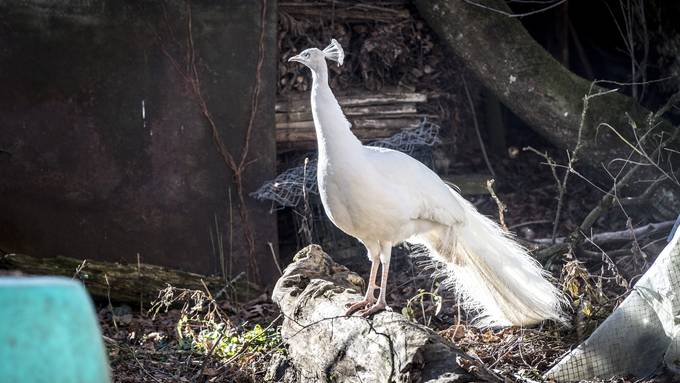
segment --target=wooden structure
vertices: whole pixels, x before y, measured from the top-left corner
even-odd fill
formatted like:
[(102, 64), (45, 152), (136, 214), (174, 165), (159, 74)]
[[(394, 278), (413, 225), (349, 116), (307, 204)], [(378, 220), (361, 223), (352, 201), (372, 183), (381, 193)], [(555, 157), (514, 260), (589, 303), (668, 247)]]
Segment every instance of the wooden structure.
[[(232, 277), (247, 269), (253, 258), (260, 269), (260, 280), (252, 282), (271, 283), (276, 272), (268, 242), (277, 247), (276, 217), (269, 214), (268, 205), (247, 197), (247, 193), (275, 175), (274, 88), (276, 67), (277, 1), (242, 1), (140, 2), (135, 0), (47, 1), (0, 1), (0, 31), (5, 37), (0, 62), (0, 116), (0, 169), (0, 249), (8, 253), (21, 253), (42, 257), (65, 256), (136, 264), (138, 255), (143, 262), (196, 272), (225, 274)], [(236, 178), (240, 180), (252, 232), (254, 258), (244, 235)], [(249, 166), (236, 177), (223, 152), (228, 152), (239, 162), (249, 128), (251, 146), (244, 162)], [(198, 98), (185, 69), (194, 62), (203, 100)], [(223, 145), (216, 144), (215, 135), (220, 135)], [(206, 114), (214, 121), (213, 130)]]
[[(395, 89), (379, 92), (369, 92), (338, 95), (338, 100), (345, 114), (352, 124), (353, 133), (364, 141), (389, 137), (405, 129), (416, 125), (424, 118), (437, 118), (435, 116), (420, 112), (418, 107), (428, 102), (427, 94), (412, 92), (401, 92)], [(277, 147), (280, 152), (289, 150), (312, 149), (316, 147), (316, 139), (312, 117), (309, 94), (279, 97), (276, 104), (276, 135)]]

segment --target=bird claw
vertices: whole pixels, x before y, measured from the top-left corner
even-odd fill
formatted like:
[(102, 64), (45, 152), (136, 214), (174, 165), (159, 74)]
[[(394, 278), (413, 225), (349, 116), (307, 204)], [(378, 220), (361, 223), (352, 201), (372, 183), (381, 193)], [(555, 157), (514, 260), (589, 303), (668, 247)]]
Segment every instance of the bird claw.
[(348, 308), (345, 314), (346, 316), (350, 316), (351, 315), (355, 312), (360, 310), (363, 311), (366, 307), (371, 305), (376, 302), (376, 300), (364, 299), (363, 300), (356, 302), (350, 302), (345, 305), (346, 308)]
[(384, 310), (387, 311), (392, 311), (392, 309), (384, 303), (378, 302), (368, 308), (366, 308), (360, 311), (360, 315), (363, 317), (367, 317), (373, 314), (378, 313)]

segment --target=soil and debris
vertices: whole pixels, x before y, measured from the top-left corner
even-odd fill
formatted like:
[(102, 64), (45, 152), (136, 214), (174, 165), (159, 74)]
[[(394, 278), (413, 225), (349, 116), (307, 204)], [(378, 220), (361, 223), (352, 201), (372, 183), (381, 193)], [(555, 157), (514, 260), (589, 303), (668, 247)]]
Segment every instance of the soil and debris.
[(128, 306), (104, 307), (97, 313), (101, 324), (115, 382), (258, 382), (263, 380), (269, 369), (272, 359), (285, 354), (277, 328), (278, 309), (270, 300), (268, 294), (263, 293), (246, 302), (236, 302), (229, 298), (214, 299), (203, 291), (183, 290), (169, 287), (159, 294), (159, 298), (152, 306), (141, 311)]
[[(142, 311), (139, 307), (105, 305), (100, 309), (99, 316), (115, 382), (274, 382), (283, 377), (287, 366), (286, 349), (279, 334), (280, 312), (270, 299), (270, 291), (253, 292), (253, 298), (241, 303), (230, 297), (215, 299), (204, 291), (185, 290), (169, 287), (160, 293), (157, 300), (145, 305)], [(626, 276), (618, 274), (615, 266), (592, 275), (580, 262), (572, 261), (563, 266), (560, 284), (571, 298), (574, 321), (569, 329), (548, 322), (539, 328), (525, 329), (481, 330), (470, 326), (466, 313), (459, 311), (455, 296), (451, 292), (440, 289), (438, 282), (417, 266), (417, 260), (410, 259), (402, 260), (402, 267), (391, 274), (388, 300), (392, 308), (416, 322), (427, 325), (458, 346), (506, 381), (541, 381), (541, 375), (570, 350), (584, 340), (607, 316), (623, 298), (628, 286)], [(639, 381), (624, 378), (612, 381), (620, 382)]]

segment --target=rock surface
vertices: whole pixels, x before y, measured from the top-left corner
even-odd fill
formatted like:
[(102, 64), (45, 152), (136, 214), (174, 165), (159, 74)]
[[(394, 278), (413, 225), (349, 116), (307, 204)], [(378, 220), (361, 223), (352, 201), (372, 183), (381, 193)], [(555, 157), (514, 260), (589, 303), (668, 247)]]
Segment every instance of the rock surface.
[(343, 266), (336, 263), (318, 245), (311, 245), (299, 252), (278, 281), (273, 293), (273, 299), (281, 308), (284, 318), (281, 333), (287, 345), (296, 381), (307, 382), (435, 382), (445, 383), (497, 380), (477, 364), (477, 362), (459, 350), (454, 345), (426, 327), (410, 321), (400, 314), (393, 312), (382, 312), (369, 318), (363, 318), (359, 316), (344, 317), (345, 303), (362, 299), (363, 279)]

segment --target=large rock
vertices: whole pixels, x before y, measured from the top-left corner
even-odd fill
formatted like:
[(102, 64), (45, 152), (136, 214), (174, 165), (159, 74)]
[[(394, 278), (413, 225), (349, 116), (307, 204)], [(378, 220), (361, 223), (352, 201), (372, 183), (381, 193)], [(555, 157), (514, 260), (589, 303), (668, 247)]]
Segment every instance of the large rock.
[[(277, 283), (273, 293), (273, 299), (280, 307), (284, 316), (281, 332), (288, 349), (296, 380), (303, 382), (435, 382), (446, 383), (490, 380), (494, 378), (478, 366), (476, 362), (429, 328), (410, 321), (405, 317), (394, 312), (383, 312), (367, 319), (359, 316), (345, 317), (345, 304), (362, 298), (364, 283), (361, 277), (335, 262), (318, 245), (312, 245), (299, 252)], [(472, 369), (460, 366), (477, 366)], [(475, 377), (468, 370), (477, 372)]]

